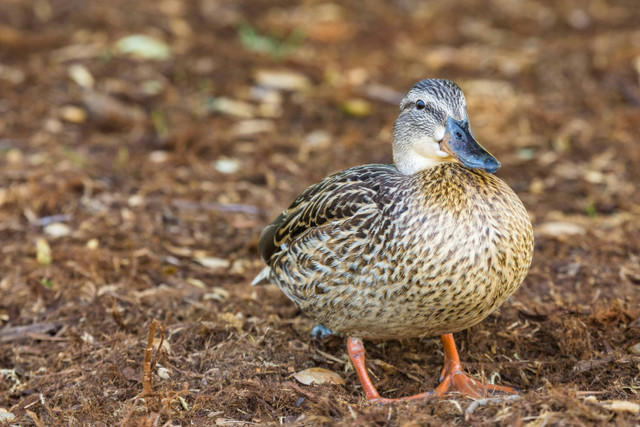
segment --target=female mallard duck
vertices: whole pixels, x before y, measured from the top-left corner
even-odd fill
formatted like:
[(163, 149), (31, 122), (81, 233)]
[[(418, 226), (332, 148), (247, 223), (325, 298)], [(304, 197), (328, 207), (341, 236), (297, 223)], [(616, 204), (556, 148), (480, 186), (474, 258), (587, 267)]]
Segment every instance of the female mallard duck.
[(533, 256), (533, 233), (528, 214), (519, 198), (504, 182), (493, 175), (501, 164), (473, 138), (469, 126), (464, 95), (457, 85), (447, 80), (428, 79), (415, 84), (400, 104), (400, 113), (393, 130), (393, 165), (367, 165), (354, 167), (330, 176), (306, 190), (262, 232), (259, 242), (260, 255), (268, 265), (254, 280), (254, 284), (273, 282), (310, 317), (334, 331), (346, 335), (349, 355), (369, 400), (383, 402), (397, 400), (381, 398), (365, 371), (363, 339), (390, 339), (441, 336), (445, 359), (439, 386), (434, 391), (404, 398), (411, 399), (443, 394), (452, 389), (475, 398), (496, 392), (516, 393), (513, 388), (481, 383), (463, 373), (452, 334), (476, 324), (495, 310), (516, 291), (526, 275)]

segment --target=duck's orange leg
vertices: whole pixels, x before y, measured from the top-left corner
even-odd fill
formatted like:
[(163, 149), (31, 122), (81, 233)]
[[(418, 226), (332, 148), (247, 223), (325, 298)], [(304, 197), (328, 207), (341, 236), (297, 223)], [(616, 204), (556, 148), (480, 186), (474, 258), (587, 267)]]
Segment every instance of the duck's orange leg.
[(427, 398), (435, 396), (441, 396), (450, 391), (458, 391), (463, 394), (476, 399), (483, 398), (498, 393), (517, 394), (516, 390), (510, 387), (501, 386), (481, 383), (465, 374), (462, 370), (458, 354), (452, 334), (441, 335), (445, 356), (445, 361), (438, 387), (432, 392), (427, 392), (407, 397), (395, 399), (382, 398), (372, 383), (366, 371), (365, 364), (365, 351), (361, 340), (349, 337), (347, 341), (348, 350), (351, 360), (360, 380), (366, 397), (369, 401), (380, 403), (386, 403)]
[(445, 357), (444, 366), (440, 378), (440, 383), (434, 391), (439, 397), (449, 391), (458, 391), (462, 394), (477, 399), (483, 398), (498, 393), (516, 394), (518, 393), (514, 388), (503, 386), (482, 383), (470, 377), (462, 371), (458, 354), (452, 334), (447, 334), (441, 336)]
[(362, 385), (366, 397), (370, 402), (385, 403), (389, 403), (407, 400), (412, 400), (425, 398), (433, 396), (434, 392), (428, 392), (397, 399), (382, 398), (371, 381), (366, 371), (365, 364), (365, 351), (361, 340), (359, 339), (348, 337), (347, 344), (349, 355), (353, 365)]

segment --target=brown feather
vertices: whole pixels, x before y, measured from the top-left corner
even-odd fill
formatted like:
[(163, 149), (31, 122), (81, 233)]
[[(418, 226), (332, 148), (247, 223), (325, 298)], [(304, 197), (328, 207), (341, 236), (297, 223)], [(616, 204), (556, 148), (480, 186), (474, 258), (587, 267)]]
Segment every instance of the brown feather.
[(259, 247), (270, 268), (269, 280), (276, 284), (310, 317), (333, 330), (353, 337), (381, 339), (437, 335), (459, 331), (479, 322), (496, 309), (519, 287), (530, 265), (533, 252), (533, 232), (526, 210), (514, 192), (502, 181), (493, 175), (454, 163), (444, 163), (412, 175), (403, 175), (390, 165), (369, 165), (356, 167), (331, 176), (306, 190), (262, 234)]

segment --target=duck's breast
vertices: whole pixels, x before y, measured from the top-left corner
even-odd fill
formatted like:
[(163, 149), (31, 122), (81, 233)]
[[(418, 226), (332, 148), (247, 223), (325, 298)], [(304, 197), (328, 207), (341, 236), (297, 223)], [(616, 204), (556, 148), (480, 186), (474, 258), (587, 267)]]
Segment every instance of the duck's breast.
[[(446, 164), (414, 176), (405, 190), (397, 192), (383, 213), (384, 218), (392, 218), (387, 229), (383, 227), (379, 234), (385, 238), (384, 250), (371, 263), (393, 266), (386, 282), (380, 281), (376, 285), (388, 298), (381, 303), (382, 308), (392, 301), (395, 307), (389, 319), (401, 318), (401, 321), (387, 323), (387, 328), (395, 333), (405, 330), (414, 335), (436, 335), (464, 329), (480, 321), (497, 308), (516, 291), (528, 271), (533, 252), (533, 233), (527, 212), (516, 194), (502, 181), (493, 175), (468, 169), (456, 164)], [(396, 207), (405, 204), (401, 211)]]

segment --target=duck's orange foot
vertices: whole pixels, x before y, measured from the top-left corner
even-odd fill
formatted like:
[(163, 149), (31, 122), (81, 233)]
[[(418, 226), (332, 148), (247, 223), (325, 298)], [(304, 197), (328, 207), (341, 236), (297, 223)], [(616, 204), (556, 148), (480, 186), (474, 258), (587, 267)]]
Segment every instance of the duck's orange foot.
[(445, 362), (440, 379), (440, 383), (434, 391), (396, 399), (385, 398), (381, 397), (368, 376), (365, 366), (365, 354), (362, 342), (358, 339), (348, 338), (347, 343), (349, 354), (352, 362), (361, 382), (365, 395), (369, 401), (383, 404), (429, 398), (437, 396), (441, 396), (450, 391), (457, 391), (466, 396), (477, 399), (493, 396), (497, 394), (517, 394), (518, 391), (510, 387), (482, 383), (466, 375), (462, 370), (452, 334), (448, 334), (441, 337), (444, 348)]
[(466, 396), (476, 399), (486, 398), (498, 394), (519, 394), (514, 388), (490, 384), (485, 384), (470, 377), (463, 372), (455, 344), (452, 334), (442, 335), (441, 340), (444, 348), (445, 360), (444, 366), (440, 378), (440, 383), (434, 392), (439, 396), (451, 391), (457, 391)]
[(440, 379), (440, 383), (434, 392), (437, 396), (441, 396), (450, 391), (457, 391), (466, 396), (476, 399), (480, 399), (503, 394), (518, 394), (517, 390), (511, 387), (483, 383), (469, 376), (462, 371), (460, 364), (447, 359)]
[(381, 397), (369, 377), (365, 367), (365, 351), (361, 340), (348, 337), (347, 342), (347, 346), (351, 361), (360, 380), (366, 397), (370, 402), (385, 404), (409, 400), (413, 400), (427, 398), (435, 396), (433, 392), (422, 393), (417, 395), (394, 399), (386, 398)]

